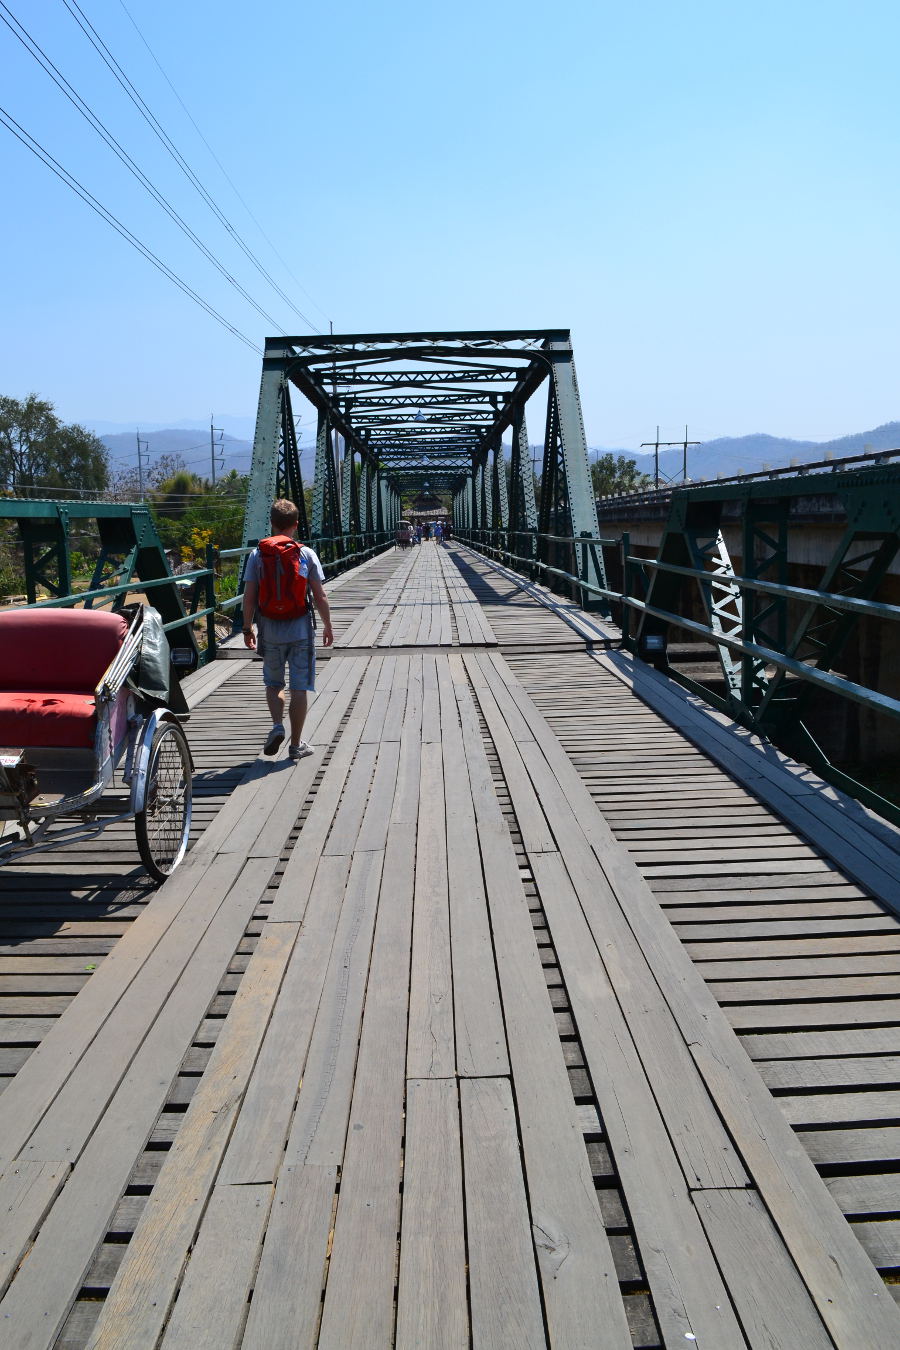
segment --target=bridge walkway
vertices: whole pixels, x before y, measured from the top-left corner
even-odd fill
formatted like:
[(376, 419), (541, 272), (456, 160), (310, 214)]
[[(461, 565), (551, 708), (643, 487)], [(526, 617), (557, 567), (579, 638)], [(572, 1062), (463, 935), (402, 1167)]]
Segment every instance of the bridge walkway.
[[(127, 864), (125, 837), (0, 874), (4, 950), (0, 994), (15, 1061), (0, 1101), (0, 1195), (6, 1216), (0, 1274), (3, 1344), (11, 1346), (674, 1346), (880, 1346), (900, 1343), (891, 1279), (897, 1260), (896, 958), (896, 836), (622, 658), (593, 618), (533, 592), (465, 550), (429, 547), (382, 557), (330, 587), (337, 637), (307, 723), (317, 755), (296, 765), (253, 757), (265, 727), (258, 671), (248, 659), (224, 661), (193, 678), (191, 736), (208, 805), (186, 863), (152, 899)], [(81, 983), (50, 993), (66, 942), (107, 944), (68, 952)], [(117, 933), (74, 936), (93, 905)], [(788, 827), (764, 803), (780, 793)]]

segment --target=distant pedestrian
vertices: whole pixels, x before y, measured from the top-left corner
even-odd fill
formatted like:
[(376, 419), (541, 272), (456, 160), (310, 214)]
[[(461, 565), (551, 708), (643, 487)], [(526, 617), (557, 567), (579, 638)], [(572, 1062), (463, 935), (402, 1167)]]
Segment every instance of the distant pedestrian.
[[(266, 756), (275, 755), (285, 738), (285, 666), (290, 676), (289, 722), (291, 734), (288, 757), (294, 762), (314, 752), (301, 738), (308, 707), (308, 693), (315, 690), (315, 629), (310, 593), (323, 620), (323, 645), (327, 647), (333, 643), (329, 604), (323, 586), (324, 572), (316, 552), (297, 541), (298, 509), (292, 502), (280, 498), (271, 508), (272, 536), (263, 540), (247, 559), (243, 597), (243, 635), (246, 646), (263, 656), (263, 676), (267, 703), (273, 723), (262, 750)], [(253, 634), (255, 621), (258, 637)]]
[(436, 543), (442, 544), (443, 540), (443, 529), (441, 521), (436, 521), (434, 528), (434, 535)]

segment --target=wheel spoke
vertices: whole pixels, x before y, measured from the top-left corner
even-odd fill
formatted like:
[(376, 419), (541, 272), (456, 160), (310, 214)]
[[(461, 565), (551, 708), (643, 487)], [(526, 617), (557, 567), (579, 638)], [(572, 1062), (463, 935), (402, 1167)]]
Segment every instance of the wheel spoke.
[(186, 744), (179, 730), (170, 725), (160, 730), (154, 743), (148, 768), (148, 784), (146, 806), (143, 813), (138, 839), (143, 831), (146, 847), (145, 865), (158, 877), (164, 877), (174, 869), (183, 854), (189, 829), (191, 785), (189, 761)]

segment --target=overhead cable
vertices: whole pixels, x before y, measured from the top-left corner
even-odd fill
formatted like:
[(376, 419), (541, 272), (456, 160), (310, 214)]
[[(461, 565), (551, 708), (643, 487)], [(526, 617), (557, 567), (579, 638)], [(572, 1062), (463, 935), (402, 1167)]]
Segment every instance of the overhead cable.
[(315, 333), (316, 327), (307, 316), (294, 305), (290, 298), (270, 274), (225, 215), (179, 150), (87, 17), (76, 0), (61, 0), (67, 9), (122, 88), (187, 178), (246, 256), (297, 316)]
[(104, 206), (4, 109), (0, 106), (0, 122), (59, 178), (149, 261), (181, 290), (225, 328), (259, 355), (263, 351), (254, 341), (228, 321), (167, 265)]
[(0, 19), (44, 70), (61, 91), (157, 203), (221, 274), (262, 317), (277, 330), (279, 326), (276, 320), (263, 309), (252, 296), (230, 273), (216, 256), (170, 204), (62, 74), (5, 3), (0, 0)]
[(291, 269), (288, 263), (280, 253), (247, 203), (201, 130), (181, 96), (151, 47), (123, 0), (119, 0), (120, 5), (134, 28), (154, 63), (157, 67), (226, 180), (272, 250), (300, 290), (326, 321), (330, 322), (329, 317), (317, 303)]

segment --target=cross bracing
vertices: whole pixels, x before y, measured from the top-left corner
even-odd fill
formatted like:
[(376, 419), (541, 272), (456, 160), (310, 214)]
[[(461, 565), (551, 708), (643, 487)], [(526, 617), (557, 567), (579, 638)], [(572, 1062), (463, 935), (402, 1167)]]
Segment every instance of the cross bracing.
[[(346, 539), (392, 531), (400, 517), (403, 495), (427, 489), (446, 493), (456, 531), (476, 543), (483, 532), (501, 530), (519, 538), (515, 548), (563, 570), (577, 572), (588, 585), (605, 586), (602, 558), (598, 550), (578, 547), (570, 541), (596, 536), (596, 518), (570, 334), (565, 329), (273, 337), (266, 340), (245, 529), (245, 544), (268, 533), (268, 508), (275, 495), (304, 495), (292, 399), (299, 395), (315, 408), (317, 426), (311, 514), (300, 520), (310, 540), (329, 540), (342, 557)], [(526, 404), (544, 386), (546, 391), (545, 437), (537, 486), (526, 424)], [(556, 539), (538, 540), (539, 531)]]

